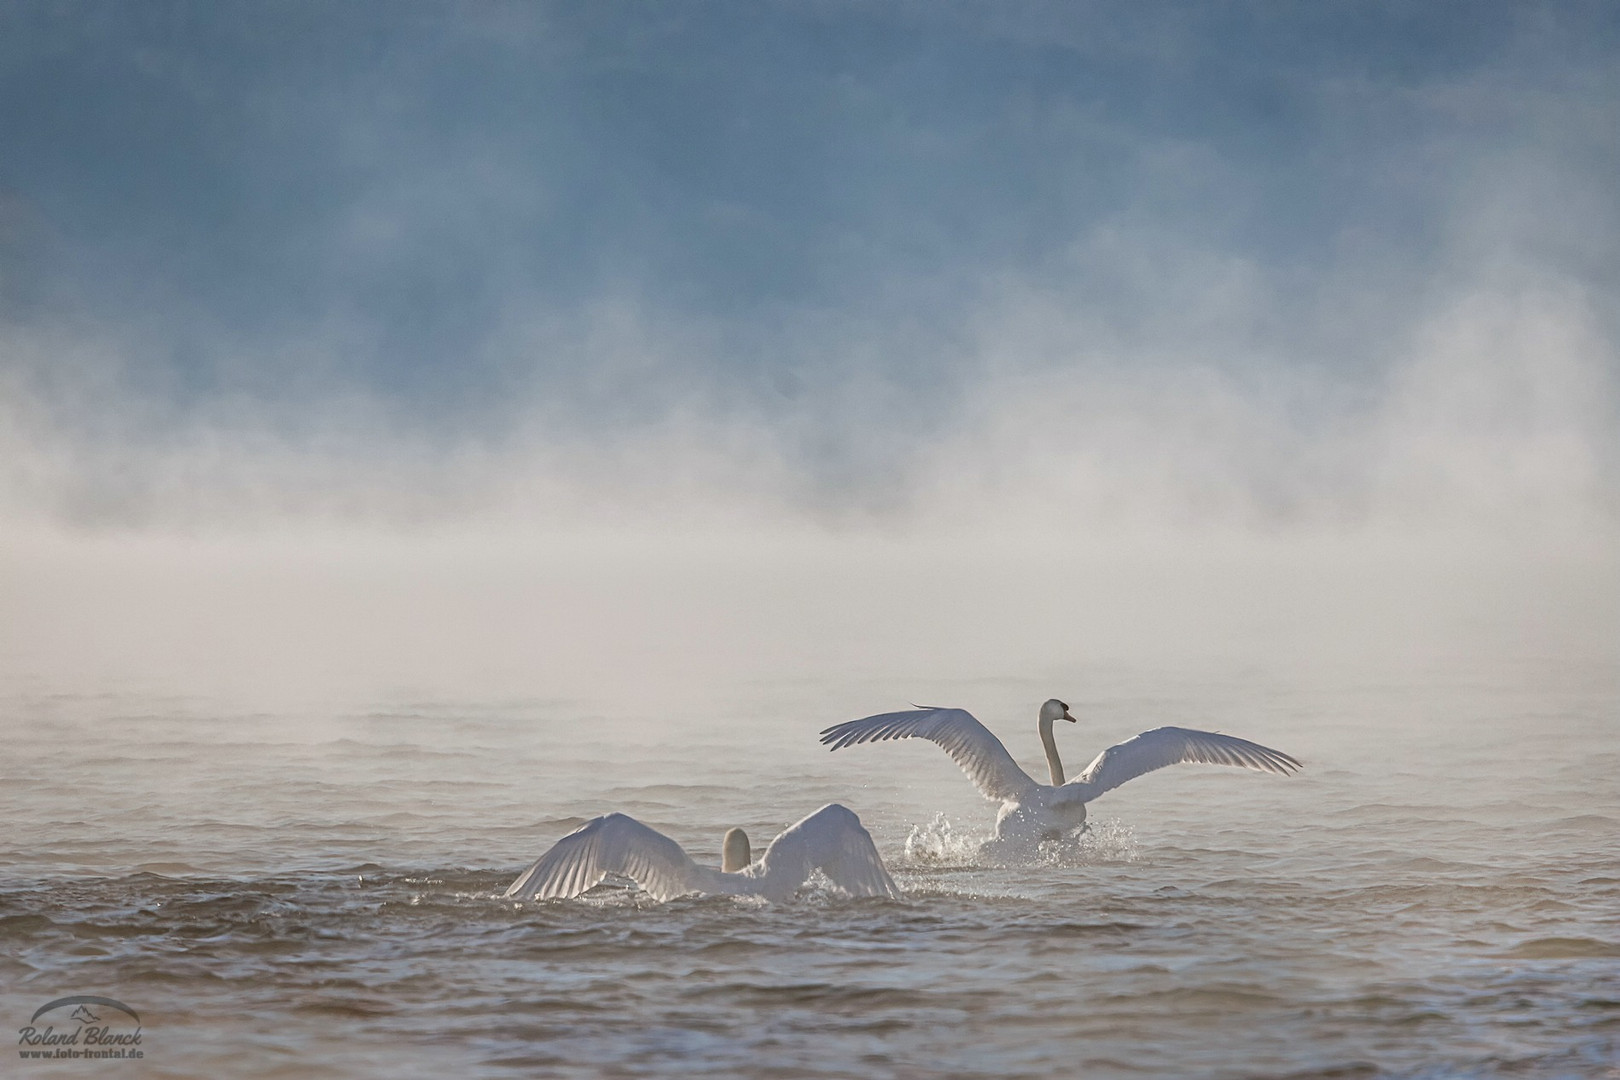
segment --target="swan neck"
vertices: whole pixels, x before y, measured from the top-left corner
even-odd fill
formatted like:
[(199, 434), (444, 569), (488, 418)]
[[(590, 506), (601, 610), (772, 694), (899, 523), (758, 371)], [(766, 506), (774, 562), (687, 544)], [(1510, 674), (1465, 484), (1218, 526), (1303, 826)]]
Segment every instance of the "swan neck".
[(1043, 716), (1039, 721), (1039, 732), (1050, 770), (1052, 786), (1062, 786), (1065, 782), (1064, 771), (1058, 752), (1053, 732), (1053, 720)]
[(722, 844), (722, 873), (737, 873), (747, 868), (751, 862), (750, 843), (744, 830), (734, 827), (725, 834)]

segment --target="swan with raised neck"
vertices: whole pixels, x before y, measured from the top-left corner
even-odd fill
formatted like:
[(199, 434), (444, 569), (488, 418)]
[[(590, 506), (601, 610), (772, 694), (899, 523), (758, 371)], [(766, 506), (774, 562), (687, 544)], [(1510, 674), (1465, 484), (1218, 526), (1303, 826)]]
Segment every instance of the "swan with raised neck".
[(1052, 782), (1041, 784), (1018, 765), (1001, 741), (965, 709), (916, 706), (910, 711), (879, 714), (824, 728), (820, 740), (834, 750), (862, 743), (915, 737), (933, 741), (948, 753), (983, 796), (1001, 805), (996, 824), (996, 839), (1042, 840), (1060, 838), (1086, 825), (1086, 803), (1132, 779), (1170, 765), (1185, 763), (1219, 764), (1284, 775), (1303, 767), (1293, 756), (1254, 742), (1222, 733), (1168, 726), (1149, 730), (1104, 750), (1073, 780), (1066, 779), (1053, 732), (1057, 720), (1078, 721), (1064, 702), (1053, 697), (1040, 706), (1038, 728)]

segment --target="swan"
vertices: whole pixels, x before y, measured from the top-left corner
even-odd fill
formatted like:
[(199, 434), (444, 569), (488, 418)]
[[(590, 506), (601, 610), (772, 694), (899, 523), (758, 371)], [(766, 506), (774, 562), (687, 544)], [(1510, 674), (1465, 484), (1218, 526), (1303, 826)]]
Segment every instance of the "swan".
[(1223, 734), (1168, 726), (1145, 732), (1101, 752), (1077, 778), (1066, 782), (1052, 730), (1057, 719), (1078, 722), (1064, 702), (1054, 698), (1042, 704), (1037, 725), (1051, 774), (1051, 784), (1039, 783), (1018, 766), (1001, 741), (973, 716), (963, 709), (931, 707), (875, 715), (831, 726), (821, 732), (821, 741), (833, 750), (860, 743), (915, 737), (933, 741), (945, 750), (986, 798), (1001, 803), (995, 831), (997, 841), (1058, 839), (1085, 825), (1087, 803), (1129, 780), (1169, 765), (1190, 762), (1230, 765), (1287, 775), (1303, 766), (1287, 754), (1247, 740)]
[(835, 886), (856, 897), (901, 895), (857, 814), (835, 802), (814, 812), (777, 835), (758, 862), (752, 862), (747, 833), (734, 827), (723, 836), (721, 870), (699, 865), (673, 840), (629, 816), (617, 812), (594, 818), (565, 836), (515, 879), (503, 897), (525, 899), (573, 898), (588, 890), (612, 874), (628, 877), (658, 901), (695, 893), (760, 896), (778, 902), (789, 900), (816, 868), (822, 870)]

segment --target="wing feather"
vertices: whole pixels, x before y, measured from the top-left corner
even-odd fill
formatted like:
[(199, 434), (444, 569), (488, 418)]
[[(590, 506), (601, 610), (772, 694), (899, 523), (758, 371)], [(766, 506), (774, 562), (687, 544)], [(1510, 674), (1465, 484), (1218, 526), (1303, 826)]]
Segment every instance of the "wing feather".
[(696, 864), (675, 841), (624, 814), (614, 813), (590, 820), (561, 839), (516, 879), (503, 896), (521, 899), (571, 898), (589, 890), (611, 873), (633, 879), (654, 898), (662, 901), (691, 892), (706, 891), (708, 871)]
[(856, 744), (914, 737), (930, 740), (945, 750), (983, 795), (993, 800), (1004, 801), (1023, 799), (1037, 783), (1018, 766), (1001, 741), (966, 710), (947, 708), (926, 708), (876, 715), (835, 725), (822, 731), (820, 741), (834, 750)]
[(789, 827), (772, 842), (759, 862), (748, 871), (760, 881), (766, 896), (784, 900), (797, 890), (815, 869), (821, 869), (834, 884), (854, 897), (900, 897), (900, 890), (890, 876), (870, 836), (855, 813), (835, 802), (822, 808)]
[(1301, 763), (1290, 755), (1248, 740), (1219, 733), (1174, 727), (1161, 727), (1143, 733), (1105, 750), (1094, 759), (1082, 774), (1065, 786), (1088, 788), (1089, 800), (1130, 780), (1166, 766), (1183, 763), (1205, 763), (1226, 765), (1286, 775), (1302, 768)]

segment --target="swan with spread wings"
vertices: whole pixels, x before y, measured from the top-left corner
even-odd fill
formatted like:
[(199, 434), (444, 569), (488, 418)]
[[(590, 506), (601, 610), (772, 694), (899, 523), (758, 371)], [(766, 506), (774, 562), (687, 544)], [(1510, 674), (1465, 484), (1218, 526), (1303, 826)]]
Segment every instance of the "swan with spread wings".
[(829, 727), (821, 733), (821, 741), (833, 750), (856, 744), (914, 737), (930, 740), (944, 749), (985, 797), (1001, 804), (995, 833), (998, 840), (1056, 840), (1085, 825), (1087, 803), (1127, 781), (1163, 767), (1181, 763), (1221, 764), (1286, 775), (1302, 767), (1299, 761), (1285, 753), (1235, 736), (1177, 727), (1159, 727), (1102, 751), (1079, 776), (1066, 782), (1052, 729), (1056, 720), (1076, 721), (1065, 702), (1050, 698), (1040, 709), (1038, 724), (1051, 775), (1051, 784), (1041, 784), (1019, 767), (1000, 740), (965, 709), (921, 707), (912, 710), (875, 715)]
[(515, 899), (571, 898), (586, 892), (611, 874), (632, 879), (653, 898), (661, 901), (688, 894), (758, 895), (777, 902), (790, 900), (815, 870), (822, 870), (835, 886), (854, 897), (899, 897), (900, 893), (856, 813), (834, 802), (805, 817), (779, 834), (757, 862), (753, 861), (747, 836), (740, 828), (728, 831), (723, 840), (721, 869), (699, 865), (672, 839), (620, 812), (592, 819), (562, 838), (513, 882), (503, 896)]

